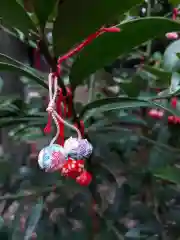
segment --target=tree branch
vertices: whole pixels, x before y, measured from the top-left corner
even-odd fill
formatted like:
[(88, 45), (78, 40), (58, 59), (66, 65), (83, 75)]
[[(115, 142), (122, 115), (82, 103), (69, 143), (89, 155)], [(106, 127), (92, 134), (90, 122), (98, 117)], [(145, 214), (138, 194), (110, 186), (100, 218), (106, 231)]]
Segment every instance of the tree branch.
[(7, 194), (3, 196), (0, 196), (0, 201), (9, 200), (15, 200), (27, 197), (36, 196), (40, 195), (47, 192), (51, 192), (51, 191), (55, 190), (55, 187), (58, 188), (64, 185), (62, 181), (58, 181), (60, 182), (55, 185), (57, 186), (49, 186), (44, 188), (40, 188), (29, 190), (25, 191), (27, 192), (22, 192), (15, 194)]

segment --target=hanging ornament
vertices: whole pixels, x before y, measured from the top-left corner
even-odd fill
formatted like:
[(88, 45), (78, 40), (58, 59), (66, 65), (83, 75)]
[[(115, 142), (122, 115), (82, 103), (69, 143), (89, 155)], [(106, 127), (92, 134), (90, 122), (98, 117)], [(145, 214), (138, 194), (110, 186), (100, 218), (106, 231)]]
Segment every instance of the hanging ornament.
[(84, 160), (77, 160), (77, 161), (70, 159), (68, 159), (61, 169), (61, 171), (60, 169), (62, 175), (66, 177), (71, 177), (69, 178), (76, 179), (84, 170)]
[[(51, 119), (52, 117), (54, 121), (57, 129), (57, 132), (54, 138), (51, 140), (50, 145), (42, 149), (39, 154), (38, 160), (39, 166), (45, 170), (46, 171), (55, 171), (61, 168), (66, 161), (67, 160), (64, 149), (63, 147), (57, 144), (54, 144), (58, 138), (60, 134), (59, 121), (61, 122), (70, 128), (76, 131), (77, 131), (79, 138), (81, 137), (80, 131), (76, 128), (62, 119), (60, 115), (57, 113), (56, 108), (55, 102), (56, 100), (58, 90), (57, 77), (52, 74), (49, 74), (49, 99), (50, 101), (48, 106), (46, 110), (47, 110), (48, 114), (48, 122), (45, 128), (45, 132), (50, 132), (51, 128)], [(54, 89), (54, 94), (53, 92)]]
[[(84, 134), (84, 125), (82, 121), (80, 121), (80, 128), (72, 125), (64, 120), (61, 116), (61, 104), (63, 104), (64, 110), (64, 117), (70, 118), (72, 115), (72, 93), (70, 88), (66, 88), (66, 94), (68, 98), (69, 102), (67, 103), (63, 95), (61, 90), (58, 86), (58, 78), (61, 74), (61, 63), (80, 51), (88, 44), (92, 42), (96, 38), (102, 34), (106, 32), (120, 32), (120, 29), (116, 27), (112, 27), (108, 28), (103, 27), (96, 32), (92, 34), (74, 49), (58, 59), (57, 73), (50, 73), (48, 78), (49, 86), (49, 102), (48, 106), (46, 110), (48, 113), (48, 122), (44, 130), (45, 133), (49, 133), (51, 130), (51, 123), (53, 119), (57, 129), (57, 132), (55, 136), (51, 141), (50, 144), (41, 150), (38, 157), (38, 163), (41, 168), (48, 172), (51, 172), (59, 170), (63, 176), (70, 177), (76, 180), (79, 184), (86, 186), (90, 183), (92, 178), (90, 173), (86, 172), (84, 168), (84, 160), (80, 159), (88, 158), (92, 153), (93, 148), (91, 144), (87, 140), (82, 138), (82, 134)], [(71, 137), (64, 142), (64, 125), (73, 130), (77, 132), (77, 138)], [(60, 93), (59, 99), (55, 99), (57, 98), (58, 90)], [(61, 136), (63, 138), (63, 142), (59, 141)], [(66, 111), (66, 103), (68, 107)], [(59, 144), (55, 144), (56, 140)]]
[(93, 148), (91, 144), (92, 143), (89, 143), (87, 139), (75, 138), (71, 137), (65, 141), (64, 145), (64, 149), (66, 156), (74, 159), (81, 159), (90, 157), (90, 156), (92, 153)]
[(84, 170), (81, 175), (76, 178), (76, 182), (82, 186), (87, 186), (91, 183), (92, 179), (92, 175), (88, 172), (85, 170)]
[[(40, 153), (39, 152), (38, 162), (40, 167), (46, 171), (57, 171), (57, 170), (62, 168), (63, 164), (67, 161), (68, 157), (70, 157), (76, 159), (80, 159), (89, 157), (92, 152), (92, 146), (86, 139), (82, 139), (82, 136), (80, 130), (74, 126), (70, 124), (64, 120), (62, 118), (57, 112), (55, 103), (57, 95), (58, 90), (57, 77), (52, 74), (49, 74), (49, 97), (50, 101), (47, 109), (46, 109), (48, 113), (48, 122), (45, 128), (45, 132), (50, 132), (51, 122), (51, 118), (53, 119), (56, 125), (57, 131), (56, 135), (55, 136), (50, 143), (50, 145), (42, 149)], [(64, 147), (57, 144), (54, 144), (57, 140), (59, 138), (60, 132), (59, 122), (62, 123), (73, 130), (77, 132), (77, 138), (69, 138), (65, 143)], [(53, 87), (54, 89), (54, 94), (53, 91)]]
[(66, 161), (66, 160), (64, 156), (64, 148), (57, 144), (53, 144), (44, 148), (40, 151), (38, 159), (38, 163), (41, 169), (45, 169), (46, 172), (52, 172), (56, 171), (62, 167)]

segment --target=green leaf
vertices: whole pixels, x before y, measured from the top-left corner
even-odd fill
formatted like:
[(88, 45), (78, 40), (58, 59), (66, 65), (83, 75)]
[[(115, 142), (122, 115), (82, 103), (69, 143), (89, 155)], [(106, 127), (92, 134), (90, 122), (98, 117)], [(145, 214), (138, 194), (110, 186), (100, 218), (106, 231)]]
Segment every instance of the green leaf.
[(173, 72), (171, 78), (171, 84), (169, 90), (170, 93), (176, 93), (176, 95), (179, 91), (180, 87), (180, 73), (176, 72)]
[(35, 12), (35, 13), (38, 18), (40, 26), (44, 27), (47, 21), (49, 16), (52, 12), (54, 8), (57, 1), (58, 0), (46, 0), (46, 2), (43, 0), (33, 0), (33, 5)]
[(137, 240), (141, 238), (140, 235), (140, 229), (136, 228), (133, 228), (129, 230), (125, 235), (125, 240)]
[(171, 79), (171, 73), (163, 70), (164, 69), (160, 69), (156, 68), (146, 65), (142, 68), (145, 70), (149, 72), (158, 78), (158, 82), (159, 81), (163, 83), (167, 83), (166, 84), (170, 85)]
[(174, 5), (178, 5), (179, 4), (179, 0), (170, 0), (168, 1)]
[(20, 224), (21, 226), (20, 220), (24, 211), (25, 199), (21, 200), (20, 199), (20, 204), (17, 211), (16, 212), (15, 217), (12, 223), (13, 229), (12, 235), (11, 239), (14, 240), (22, 239), (23, 235), (23, 231), (22, 233), (21, 228)]
[(80, 114), (80, 118), (83, 118), (87, 113), (89, 111), (93, 109), (97, 109), (103, 111), (109, 111), (114, 109), (118, 109), (118, 110), (122, 109), (135, 108), (141, 107), (150, 106), (150, 103), (144, 100), (140, 100), (135, 98), (121, 97), (113, 97), (111, 98), (107, 98), (99, 100), (94, 101), (88, 104), (81, 110)]
[(48, 88), (47, 84), (44, 82), (42, 78), (35, 74), (34, 69), (31, 68), (23, 64), (20, 65), (22, 66), (16, 66), (18, 65), (2, 62), (0, 62), (0, 71), (11, 71), (20, 73), (21, 75), (29, 77), (32, 81), (33, 80), (40, 85), (45, 88)]
[(135, 5), (140, 4), (143, 0), (128, 0), (124, 1), (114, 0), (108, 1), (110, 0), (97, 0), (99, 1), (93, 0), (89, 1), (79, 0), (73, 1), (75, 0), (66, 0), (59, 4), (58, 15), (55, 22), (53, 32), (53, 39), (55, 52), (57, 56), (66, 52), (70, 49), (76, 44), (81, 41), (85, 38), (90, 34), (96, 31), (105, 24), (108, 24), (114, 21), (115, 18), (126, 12)]
[(0, 77), (0, 91), (1, 93), (4, 83), (3, 79)]
[(180, 169), (177, 168), (172, 166), (167, 166), (167, 167), (159, 169), (157, 170), (159, 171), (154, 172), (154, 176), (161, 179), (172, 182), (173, 183), (178, 184), (179, 186), (180, 182)]
[(11, 175), (13, 170), (13, 166), (10, 164), (12, 163), (7, 160), (4, 160), (0, 159), (0, 179), (1, 183), (8, 177), (6, 176), (10, 176)]
[(9, 25), (19, 29), (20, 30), (25, 34), (27, 35), (30, 29), (31, 31), (31, 29), (35, 30), (35, 27), (32, 22), (28, 15), (26, 13), (22, 6), (19, 4), (14, 0), (1, 0), (0, 15), (4, 22), (8, 23)]
[(37, 125), (39, 121), (40, 124), (44, 123), (43, 122), (43, 118), (32, 118), (28, 116), (19, 117), (15, 117), (13, 116), (11, 117), (7, 117), (1, 118), (0, 123), (0, 128), (8, 127), (11, 126), (21, 124), (27, 124), (31, 122), (32, 123), (34, 123), (34, 125)]
[(117, 187), (116, 188), (114, 199), (114, 201), (110, 203), (107, 209), (106, 208), (105, 214), (106, 218), (114, 220), (118, 220), (118, 219), (123, 217), (127, 212), (129, 208), (130, 204), (130, 186), (127, 184), (125, 183), (121, 185), (123, 186)]
[(97, 109), (101, 112), (105, 112), (115, 110), (120, 110), (144, 107), (157, 107), (166, 111), (172, 115), (176, 116), (180, 116), (180, 114), (178, 110), (171, 108), (173, 107), (169, 104), (164, 105), (159, 103), (155, 101), (153, 101), (153, 98), (140, 98), (120, 97), (112, 97), (110, 98), (106, 98), (94, 101), (86, 105), (81, 111), (79, 115), (80, 118), (84, 118), (84, 122), (85, 121), (90, 117), (94, 115)]
[(105, 33), (101, 36), (96, 39), (81, 52), (73, 65), (70, 76), (70, 81), (74, 88), (79, 84), (81, 84), (84, 79), (97, 70), (101, 68), (115, 60), (119, 56), (127, 53), (137, 46), (147, 41), (156, 37), (163, 36), (166, 32), (178, 31), (180, 26), (177, 22), (168, 19), (157, 17), (152, 18), (137, 19), (118, 25), (121, 30), (119, 33)]
[(176, 53), (176, 55), (180, 60), (180, 53), (178, 53), (180, 52)]
[(167, 71), (171, 72), (172, 71), (178, 71), (180, 68), (180, 61), (177, 55), (178, 51), (179, 53), (179, 48), (180, 40), (175, 40), (177, 41), (172, 42), (166, 49), (164, 53), (163, 62), (163, 68)]
[(36, 205), (32, 207), (31, 213), (27, 220), (26, 225), (26, 229), (25, 233), (24, 240), (28, 240), (31, 239), (32, 235), (32, 234), (34, 231), (41, 217), (42, 212), (44, 204), (43, 205), (43, 201), (42, 196), (40, 199), (39, 197), (38, 203), (34, 204)]
[[(149, 157), (149, 161), (148, 163), (149, 169), (153, 171), (153, 170), (164, 167), (165, 166), (172, 160), (173, 156), (171, 152), (169, 151), (163, 151), (165, 152), (159, 151), (161, 150), (155, 147), (157, 146), (154, 146), (151, 151)], [(158, 143), (162, 144), (167, 145), (170, 137), (170, 134), (167, 127), (164, 125), (162, 125), (162, 127), (159, 132), (156, 141), (158, 145)]]
[(120, 86), (129, 97), (135, 97), (139, 96), (139, 95), (141, 91), (141, 90), (145, 90), (148, 84), (148, 81), (145, 80), (140, 77), (141, 76), (135, 75), (132, 79), (130, 83), (122, 83)]

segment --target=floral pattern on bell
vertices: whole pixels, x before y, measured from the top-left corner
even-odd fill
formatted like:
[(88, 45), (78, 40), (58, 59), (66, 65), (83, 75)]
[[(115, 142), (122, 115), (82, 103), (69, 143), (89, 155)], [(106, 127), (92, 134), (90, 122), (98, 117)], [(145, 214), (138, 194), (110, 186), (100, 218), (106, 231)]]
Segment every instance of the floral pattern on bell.
[(66, 161), (65, 157), (64, 148), (61, 146), (57, 144), (52, 144), (42, 149), (39, 154), (38, 159), (38, 163), (41, 169), (43, 169), (47, 172), (52, 172), (56, 171), (62, 167)]

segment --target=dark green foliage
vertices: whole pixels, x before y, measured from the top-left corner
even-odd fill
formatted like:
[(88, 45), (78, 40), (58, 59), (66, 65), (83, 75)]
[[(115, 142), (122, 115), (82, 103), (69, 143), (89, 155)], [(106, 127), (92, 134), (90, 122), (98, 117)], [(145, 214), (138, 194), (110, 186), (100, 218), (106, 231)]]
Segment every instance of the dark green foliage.
[[(0, 239), (27, 240), (34, 236), (41, 240), (73, 240), (138, 240), (142, 239), (153, 240), (178, 240), (180, 235), (180, 193), (179, 189), (180, 179), (179, 155), (180, 137), (179, 124), (170, 124), (167, 120), (169, 115), (180, 116), (179, 106), (175, 109), (171, 106), (170, 101), (173, 96), (179, 96), (179, 49), (174, 42), (165, 52), (161, 49), (154, 53), (148, 50), (153, 44), (152, 39), (164, 36), (167, 32), (178, 31), (180, 27), (179, 22), (163, 17), (148, 17), (128, 20), (128, 14), (132, 14), (137, 17), (139, 10), (139, 4), (143, 2), (138, 0), (115, 1), (95, 1), (67, 0), (63, 1), (45, 0), (32, 0), (33, 13), (30, 18), (18, 1), (12, 0), (6, 0), (1, 4), (0, 11), (3, 27), (8, 23), (11, 28), (17, 28), (26, 35), (31, 33), (27, 43), (39, 40), (40, 49), (50, 67), (54, 71), (56, 66), (55, 57), (65, 53), (79, 43), (90, 34), (98, 30), (103, 24), (110, 25), (119, 24), (120, 32), (116, 33), (106, 33), (95, 40), (73, 59), (72, 66), (68, 70), (71, 85), (74, 91), (83, 84), (88, 86), (89, 101), (76, 102), (75, 97), (73, 103), (74, 109), (72, 121), (78, 117), (84, 121), (86, 137), (90, 140), (94, 148), (92, 156), (86, 161), (87, 170), (92, 173), (93, 179), (89, 187), (81, 187), (72, 180), (61, 177), (59, 173), (46, 173), (39, 169), (37, 162), (37, 155), (33, 161), (27, 152), (22, 160), (17, 159), (9, 153), (0, 159), (0, 187), (1, 192), (0, 201), (5, 203), (0, 222)], [(45, 138), (43, 131), (47, 118), (41, 95), (33, 105), (33, 100), (24, 101), (17, 96), (0, 97), (0, 128), (11, 127), (9, 134), (14, 141), (23, 142), (35, 141)], [(14, 71), (29, 79), (28, 85), (32, 86), (32, 82), (39, 87), (40, 94), (47, 93), (47, 75), (0, 53), (0, 71)], [(111, 81), (97, 77), (95, 72), (111, 63), (118, 57), (121, 64), (112, 69), (112, 77)], [(5, 215), (9, 208), (15, 201), (19, 204), (13, 218), (8, 222), (4, 221)], [(147, 113), (152, 107), (164, 111), (164, 116), (161, 120), (153, 119)], [(65, 63), (63, 69), (65, 73), (59, 81), (62, 87), (68, 83)], [(53, 33), (53, 45), (46, 37), (47, 30)], [(118, 91), (114, 92), (109, 89), (112, 85), (118, 87)], [(157, 9), (151, 9), (153, 14), (158, 16)], [(160, 94), (156, 92), (155, 87), (160, 88)], [(67, 138), (71, 133), (67, 130), (65, 134)], [(53, 20), (52, 27), (46, 26)], [(180, 2), (171, 0), (174, 5)], [(151, 0), (150, 7), (155, 5)], [(89, 76), (94, 73), (95, 79)], [(159, 15), (163, 13), (162, 8)], [(142, 65), (142, 56), (144, 60)]]

